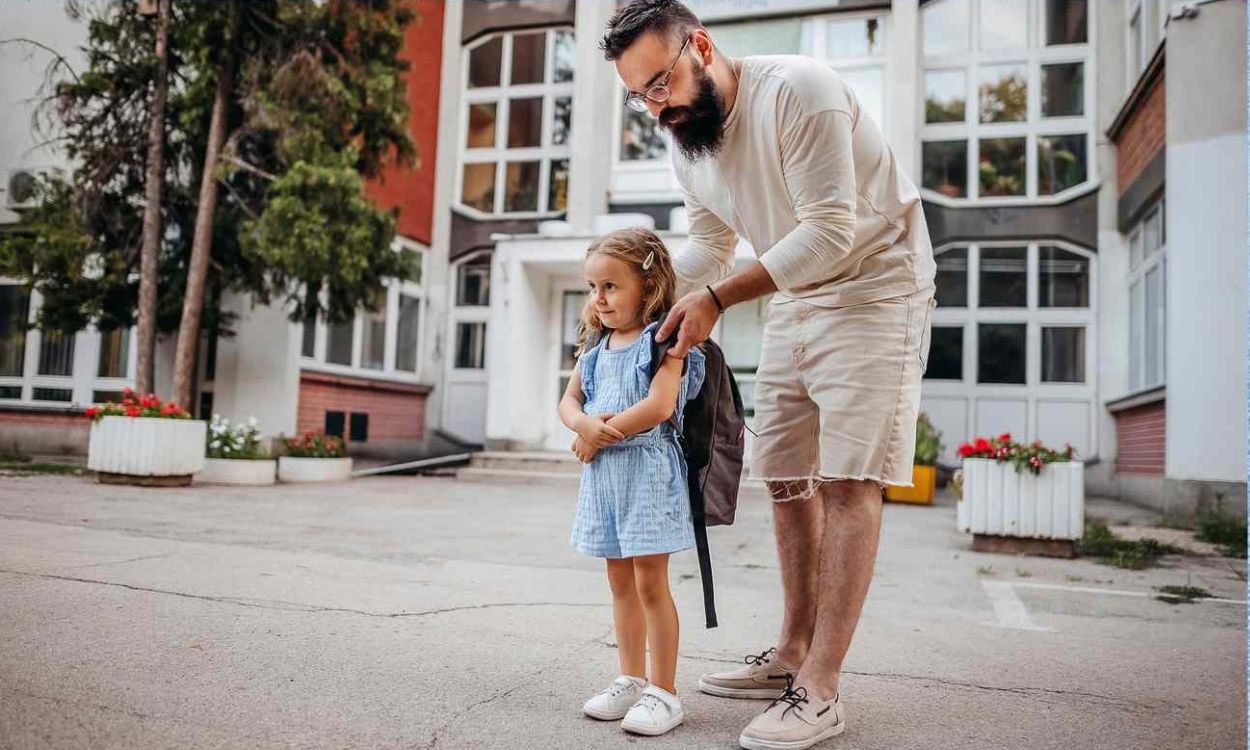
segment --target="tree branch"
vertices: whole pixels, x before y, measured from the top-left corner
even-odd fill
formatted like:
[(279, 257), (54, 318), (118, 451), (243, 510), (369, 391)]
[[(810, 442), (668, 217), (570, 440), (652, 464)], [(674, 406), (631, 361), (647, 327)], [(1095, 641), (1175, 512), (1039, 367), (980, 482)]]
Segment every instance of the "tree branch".
[(243, 169), (266, 179), (272, 182), (278, 180), (277, 176), (272, 174), (252, 165), (241, 159), (231, 156), (223, 154), (219, 159), (219, 161), (230, 163)]
[(80, 77), (66, 58), (54, 49), (45, 44), (28, 38), (20, 37), (14, 37), (0, 40), (0, 46), (7, 44), (14, 43), (27, 44), (43, 50), (47, 52), (55, 58), (54, 63), (56, 65), (63, 66), (74, 78), (76, 82), (81, 82)]

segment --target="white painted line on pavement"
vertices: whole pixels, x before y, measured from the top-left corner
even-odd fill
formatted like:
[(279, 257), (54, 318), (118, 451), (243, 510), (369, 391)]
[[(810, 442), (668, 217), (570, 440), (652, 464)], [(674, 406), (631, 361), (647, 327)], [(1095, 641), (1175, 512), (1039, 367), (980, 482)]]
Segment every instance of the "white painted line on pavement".
[(997, 627), (1030, 631), (1050, 631), (1051, 628), (1039, 626), (1033, 623), (1023, 603), (1016, 594), (1011, 584), (999, 581), (991, 581), (982, 579), (982, 585), (993, 606), (996, 617), (996, 622), (992, 624)]
[[(1014, 582), (1009, 586), (1039, 589), (1067, 591), (1077, 593), (1086, 593), (1146, 598), (1160, 595), (1160, 592), (1149, 592), (1108, 589), (1028, 582)], [(1212, 597), (1200, 597), (1193, 600), (1195, 602), (1209, 602), (1233, 604), (1246, 606), (1246, 601), (1241, 600)]]

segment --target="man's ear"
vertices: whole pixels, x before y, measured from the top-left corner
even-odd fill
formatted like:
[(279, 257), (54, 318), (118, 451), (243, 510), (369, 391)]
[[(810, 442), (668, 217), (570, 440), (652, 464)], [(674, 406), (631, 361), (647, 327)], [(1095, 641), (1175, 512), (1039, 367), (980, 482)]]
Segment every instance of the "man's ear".
[(701, 61), (704, 66), (710, 66), (714, 58), (714, 45), (711, 37), (708, 31), (701, 27), (694, 29), (691, 33), (691, 43), (699, 56)]

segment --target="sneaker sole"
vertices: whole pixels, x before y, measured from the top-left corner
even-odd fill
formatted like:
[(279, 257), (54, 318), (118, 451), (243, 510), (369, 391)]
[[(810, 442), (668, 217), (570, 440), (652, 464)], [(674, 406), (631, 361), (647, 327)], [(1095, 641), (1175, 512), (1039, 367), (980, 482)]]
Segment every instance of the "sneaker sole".
[(583, 707), (583, 712), (587, 717), (602, 721), (620, 721), (628, 712), (628, 708), (618, 713), (600, 712), (596, 710)]
[(621, 727), (624, 731), (645, 736), (657, 736), (665, 734), (683, 723), (684, 718), (684, 714), (679, 714), (666, 724), (659, 727), (648, 725), (636, 725), (625, 722), (621, 722)]
[(783, 692), (784, 688), (734, 688), (721, 686), (706, 682), (701, 678), (698, 684), (698, 690), (703, 693), (718, 697), (737, 699), (775, 699)]
[(825, 740), (843, 733), (845, 729), (845, 720), (841, 723), (833, 726), (810, 739), (793, 741), (773, 741), (750, 737), (744, 734), (740, 735), (739, 741), (740, 747), (746, 750), (805, 750)]

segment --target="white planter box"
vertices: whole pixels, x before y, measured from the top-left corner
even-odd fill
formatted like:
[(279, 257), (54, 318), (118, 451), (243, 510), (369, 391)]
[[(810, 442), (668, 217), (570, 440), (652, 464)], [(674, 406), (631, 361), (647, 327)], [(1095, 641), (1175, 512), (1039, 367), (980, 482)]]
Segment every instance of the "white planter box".
[(205, 458), (203, 470), (195, 475), (195, 481), (199, 483), (229, 485), (262, 486), (276, 484), (277, 461), (271, 459), (259, 460)]
[(1027, 471), (1017, 472), (1013, 464), (989, 459), (964, 459), (963, 464), (963, 496), (957, 506), (957, 522), (960, 530), (977, 534), (1026, 538), (1073, 540), (1082, 538), (1084, 530), (1084, 465), (1080, 462), (1058, 462), (1044, 465), (1039, 476)]
[(352, 458), (300, 458), (283, 456), (278, 459), (278, 479), (282, 482), (331, 482), (344, 481), (351, 478), (352, 466)]
[(207, 425), (205, 421), (182, 419), (106, 416), (93, 423), (90, 431), (88, 457), (88, 468), (98, 472), (143, 477), (189, 476), (203, 469)]

